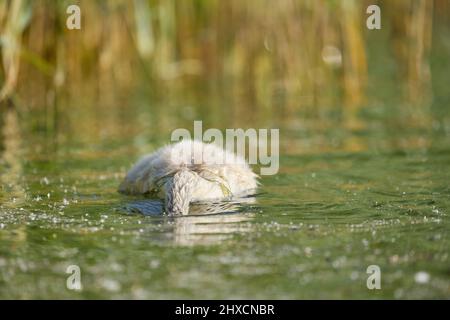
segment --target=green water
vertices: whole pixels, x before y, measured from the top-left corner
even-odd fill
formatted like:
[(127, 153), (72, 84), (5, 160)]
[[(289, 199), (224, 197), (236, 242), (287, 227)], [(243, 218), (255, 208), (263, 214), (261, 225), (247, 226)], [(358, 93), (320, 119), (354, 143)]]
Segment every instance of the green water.
[[(402, 130), (395, 128), (384, 137), (377, 136), (380, 130), (356, 131), (327, 128), (324, 133), (307, 132), (301, 137), (295, 136), (296, 130), (283, 129), (291, 144), (334, 137), (337, 150), (349, 139), (355, 139), (368, 148), (357, 152), (333, 151), (298, 155), (290, 149), (282, 156), (279, 175), (262, 177), (262, 184), (256, 203), (242, 205), (237, 212), (213, 215), (185, 217), (173, 219), (163, 216), (145, 216), (128, 209), (135, 203), (146, 199), (118, 195), (116, 189), (126, 169), (140, 153), (140, 149), (124, 139), (112, 141), (108, 138), (95, 144), (74, 142), (50, 153), (31, 151), (22, 161), (22, 171), (15, 181), (16, 186), (4, 186), (2, 197), (0, 235), (0, 297), (8, 298), (449, 298), (449, 293), (449, 178), (450, 153), (447, 122), (445, 132), (440, 125), (428, 130)], [(77, 264), (81, 269), (82, 291), (78, 292), (66, 289), (66, 267)], [(368, 290), (366, 268), (372, 264), (380, 266), (382, 274), (381, 290)], [(31, 150), (44, 144), (39, 134), (23, 142)], [(414, 280), (417, 272), (425, 272), (430, 276), (424, 284)], [(400, 147), (409, 139), (418, 139), (422, 147)]]
[[(428, 106), (414, 109), (399, 101), (394, 81), (375, 74), (368, 104), (348, 119), (339, 106), (324, 114), (295, 113), (289, 117), (264, 115), (251, 122), (231, 116), (227, 101), (207, 98), (183, 102), (184, 96), (169, 107), (151, 102), (140, 91), (126, 107), (111, 109), (91, 102), (59, 112), (57, 126), (46, 112), (30, 112), (9, 120), (10, 139), (3, 147), (0, 205), (0, 298), (143, 298), (147, 299), (170, 298), (370, 298), (450, 298), (449, 230), (450, 190), (450, 125), (447, 65), (436, 56), (433, 65), (433, 100)], [(143, 215), (132, 209), (148, 200), (120, 195), (116, 190), (126, 171), (139, 156), (168, 142), (171, 130), (181, 126), (190, 129), (194, 119), (203, 119), (205, 128), (264, 127), (280, 128), (281, 151), (280, 170), (277, 175), (261, 177), (262, 186), (255, 202), (243, 204), (226, 213), (172, 218), (160, 215)], [(80, 266), (82, 291), (73, 291), (66, 288), (68, 265)], [(366, 285), (369, 265), (379, 265), (381, 272), (381, 290), (369, 290)], [(211, 110), (205, 108), (211, 102)]]

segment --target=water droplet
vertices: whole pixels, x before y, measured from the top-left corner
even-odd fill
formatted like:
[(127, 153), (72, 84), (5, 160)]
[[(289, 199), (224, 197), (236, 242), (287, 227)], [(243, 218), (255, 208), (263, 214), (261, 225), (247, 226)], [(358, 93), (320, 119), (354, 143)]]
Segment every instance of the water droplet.
[(421, 272), (417, 272), (414, 277), (416, 283), (423, 284), (424, 284), (428, 283), (430, 279), (430, 275), (427, 272), (423, 271), (419, 271)]

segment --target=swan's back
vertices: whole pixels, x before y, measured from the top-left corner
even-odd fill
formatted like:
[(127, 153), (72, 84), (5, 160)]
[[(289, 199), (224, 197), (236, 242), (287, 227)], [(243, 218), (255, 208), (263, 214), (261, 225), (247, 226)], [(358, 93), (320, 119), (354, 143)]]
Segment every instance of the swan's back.
[(151, 154), (141, 158), (128, 173), (119, 188), (120, 192), (128, 194), (139, 194), (154, 193), (164, 198), (163, 182), (182, 170), (189, 170), (196, 178), (195, 187), (193, 191), (193, 198), (199, 200), (217, 198), (229, 192), (233, 195), (240, 195), (257, 188), (257, 175), (253, 173), (243, 157), (227, 151), (213, 144), (206, 144), (199, 141), (187, 140), (163, 147)]

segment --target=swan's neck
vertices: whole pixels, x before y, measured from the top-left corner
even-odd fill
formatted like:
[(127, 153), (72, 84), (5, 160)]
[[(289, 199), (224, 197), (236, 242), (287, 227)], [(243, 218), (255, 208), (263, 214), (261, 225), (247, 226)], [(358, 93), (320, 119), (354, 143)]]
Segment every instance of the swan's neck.
[(168, 180), (166, 184), (166, 188), (165, 205), (166, 213), (170, 215), (187, 215), (189, 212), (189, 205), (192, 199), (192, 192), (194, 187), (195, 179), (195, 174), (187, 169), (183, 169), (175, 173), (172, 178)]

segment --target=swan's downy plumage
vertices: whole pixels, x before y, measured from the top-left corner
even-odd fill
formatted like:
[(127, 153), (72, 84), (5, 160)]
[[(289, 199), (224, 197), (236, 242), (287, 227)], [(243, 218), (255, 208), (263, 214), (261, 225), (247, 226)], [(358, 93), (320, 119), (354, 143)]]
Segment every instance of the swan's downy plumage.
[(151, 154), (142, 157), (129, 172), (119, 187), (119, 191), (126, 194), (152, 194), (164, 200), (165, 211), (171, 215), (186, 215), (189, 211), (190, 202), (229, 198), (233, 196), (243, 196), (253, 193), (257, 187), (257, 175), (251, 169), (243, 157), (234, 154), (212, 144), (206, 144), (199, 141), (187, 140), (163, 147)]

